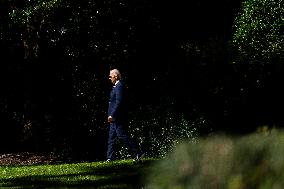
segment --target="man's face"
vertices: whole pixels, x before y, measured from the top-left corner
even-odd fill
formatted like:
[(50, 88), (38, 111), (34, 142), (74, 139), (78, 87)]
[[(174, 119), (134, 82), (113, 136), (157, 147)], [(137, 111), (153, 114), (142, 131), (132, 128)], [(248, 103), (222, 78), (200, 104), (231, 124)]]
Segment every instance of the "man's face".
[(111, 72), (110, 71), (109, 78), (110, 80), (114, 85), (117, 80), (117, 77)]

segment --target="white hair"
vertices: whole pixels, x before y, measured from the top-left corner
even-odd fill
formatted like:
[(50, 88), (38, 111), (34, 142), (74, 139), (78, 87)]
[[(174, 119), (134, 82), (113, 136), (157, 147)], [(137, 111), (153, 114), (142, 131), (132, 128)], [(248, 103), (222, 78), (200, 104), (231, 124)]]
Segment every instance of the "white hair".
[(121, 79), (121, 75), (119, 70), (117, 69), (112, 69), (110, 72), (117, 77), (118, 80)]

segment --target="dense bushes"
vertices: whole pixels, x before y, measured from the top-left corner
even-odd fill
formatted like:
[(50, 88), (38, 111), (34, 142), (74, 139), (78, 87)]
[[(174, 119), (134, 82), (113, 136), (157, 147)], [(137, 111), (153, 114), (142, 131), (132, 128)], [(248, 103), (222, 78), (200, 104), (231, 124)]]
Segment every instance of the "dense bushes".
[(242, 2), (240, 10), (234, 19), (232, 30), (233, 29), (231, 42), (232, 42), (233, 49), (230, 50), (230, 54), (232, 55), (231, 62), (239, 76), (238, 82), (239, 86), (239, 95), (245, 100), (246, 108), (242, 108), (243, 113), (244, 109), (249, 110), (248, 117), (254, 123), (283, 125), (282, 115), (278, 110), (284, 105), (282, 89), (279, 84), (284, 82), (283, 71), (283, 50), (284, 46), (283, 23), (283, 3), (279, 0), (247, 0)]
[[(137, 111), (132, 112), (130, 121), (128, 125), (128, 130), (131, 137), (138, 144), (142, 151), (146, 153), (150, 157), (162, 157), (166, 156), (169, 152), (173, 150), (180, 141), (182, 139), (192, 140), (196, 140), (199, 136), (207, 130), (207, 132), (211, 132), (211, 127), (210, 123), (206, 119), (206, 118), (199, 115), (195, 117), (192, 116), (190, 120), (186, 118), (183, 114), (175, 112), (168, 112), (164, 109), (156, 108), (150, 106), (144, 107)], [(121, 148), (119, 148), (118, 156), (125, 158), (129, 156), (128, 152), (122, 144), (119, 141), (118, 144)]]
[(148, 178), (149, 188), (169, 188), (216, 189), (216, 188), (223, 189), (249, 189), (253, 188), (258, 189), (279, 189), (283, 187), (284, 165), (283, 157), (284, 151), (284, 132), (275, 130), (270, 131), (266, 131), (241, 137), (230, 137), (222, 135), (218, 135), (192, 142), (185, 142), (178, 146), (173, 154), (172, 154), (153, 168), (152, 173)]
[(248, 0), (242, 3), (242, 8), (235, 20), (233, 38), (233, 42), (236, 47), (239, 54), (239, 58), (249, 62), (246, 63), (257, 64), (263, 64), (276, 63), (271, 61), (273, 59), (280, 59), (283, 51), (283, 32), (281, 32), (283, 25), (283, 11), (284, 9), (282, 1), (266, 0)]

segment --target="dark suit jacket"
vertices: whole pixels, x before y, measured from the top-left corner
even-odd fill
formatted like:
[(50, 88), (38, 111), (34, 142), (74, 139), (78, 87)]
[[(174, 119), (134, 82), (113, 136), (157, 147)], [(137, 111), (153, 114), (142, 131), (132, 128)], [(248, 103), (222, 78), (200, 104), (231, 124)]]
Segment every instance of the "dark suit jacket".
[(120, 80), (112, 89), (110, 93), (110, 96), (108, 110), (108, 116), (112, 116), (114, 122), (122, 122), (126, 121), (126, 110), (125, 103), (124, 88), (123, 84)]

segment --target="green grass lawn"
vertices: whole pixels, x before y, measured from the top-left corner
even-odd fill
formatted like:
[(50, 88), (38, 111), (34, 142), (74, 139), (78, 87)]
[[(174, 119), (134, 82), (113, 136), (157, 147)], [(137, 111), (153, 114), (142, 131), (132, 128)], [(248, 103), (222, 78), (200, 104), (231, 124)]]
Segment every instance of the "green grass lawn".
[(143, 187), (143, 179), (148, 169), (155, 160), (151, 159), (145, 159), (139, 163), (135, 163), (129, 160), (114, 161), (110, 163), (100, 162), (83, 163), (65, 164), (46, 165), (4, 166), (0, 166), (0, 188), (135, 188), (135, 189)]

